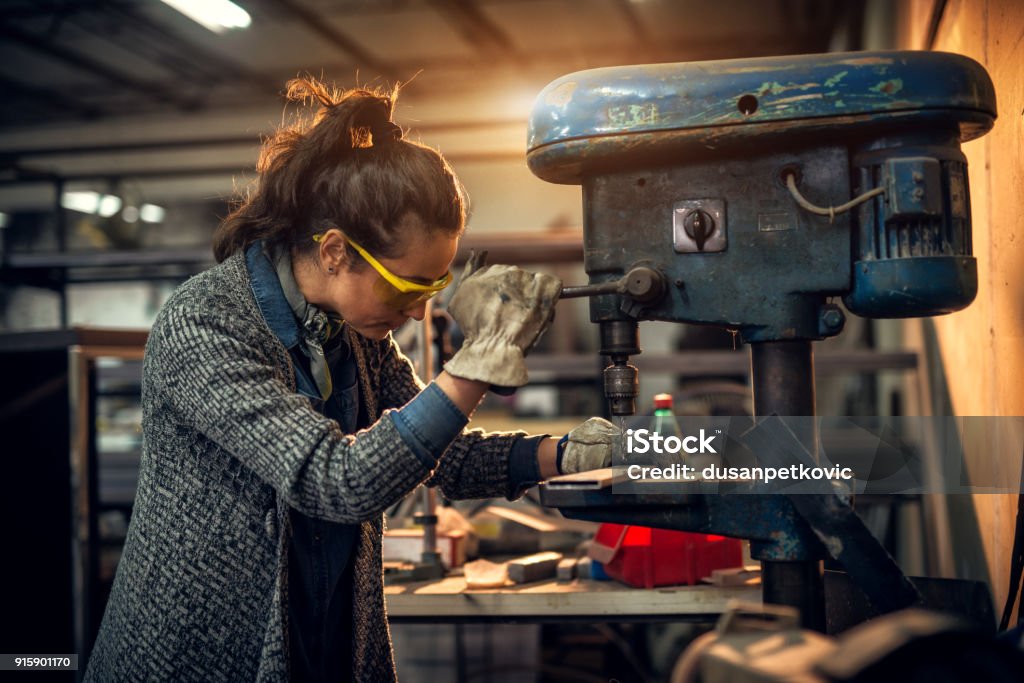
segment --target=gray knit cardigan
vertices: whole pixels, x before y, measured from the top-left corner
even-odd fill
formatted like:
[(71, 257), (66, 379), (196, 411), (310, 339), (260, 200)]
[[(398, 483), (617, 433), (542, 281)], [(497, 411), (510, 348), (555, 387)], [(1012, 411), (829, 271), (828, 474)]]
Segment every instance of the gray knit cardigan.
[(130, 527), (101, 628), (88, 663), (87, 681), (282, 681), (288, 678), (287, 614), (289, 506), (309, 516), (362, 526), (353, 556), (352, 679), (358, 681), (393, 681), (395, 672), (383, 597), (381, 550), (384, 510), (427, 479), (451, 498), (514, 496), (508, 477), (508, 456), (518, 434), (488, 434), (466, 429), (440, 458), (433, 471), (404, 443), (388, 412), (413, 398), (421, 387), (408, 361), (390, 338), (379, 343), (356, 337), (361, 393), (374, 425), (354, 435), (343, 435), (337, 423), (316, 412), (296, 390), (290, 356), (265, 322), (253, 294), (243, 255), (237, 254), (179, 287), (157, 316), (146, 347), (142, 393), (144, 438), (141, 471)]

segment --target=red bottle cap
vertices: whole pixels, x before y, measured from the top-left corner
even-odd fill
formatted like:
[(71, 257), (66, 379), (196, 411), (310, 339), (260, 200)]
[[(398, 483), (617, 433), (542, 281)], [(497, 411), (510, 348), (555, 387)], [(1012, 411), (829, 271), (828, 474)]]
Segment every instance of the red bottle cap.
[(673, 406), (673, 398), (671, 394), (667, 393), (656, 394), (654, 398), (654, 405), (655, 409), (671, 409)]

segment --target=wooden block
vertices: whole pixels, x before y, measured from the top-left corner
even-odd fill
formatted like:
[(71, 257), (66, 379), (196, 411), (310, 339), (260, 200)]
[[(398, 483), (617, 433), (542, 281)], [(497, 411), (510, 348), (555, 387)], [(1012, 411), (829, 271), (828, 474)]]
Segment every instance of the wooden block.
[(719, 586), (734, 586), (757, 585), (760, 581), (760, 568), (756, 567), (734, 567), (736, 568), (719, 569), (713, 570), (710, 579), (711, 584)]
[[(412, 562), (420, 562), (423, 549), (423, 530), (418, 528), (388, 530), (384, 535), (382, 545), (382, 551), (384, 560)], [(462, 566), (465, 562), (466, 532), (461, 530), (453, 530), (449, 532), (438, 534), (436, 538), (436, 549), (440, 553), (443, 564), (449, 568)]]
[(576, 572), (577, 558), (565, 558), (558, 562), (556, 570), (556, 580), (562, 582), (567, 582), (572, 580), (575, 578)]
[(579, 579), (591, 579), (592, 577), (593, 560), (589, 556), (585, 556), (578, 559), (576, 566), (576, 574)]
[(562, 557), (561, 553), (548, 551), (534, 554), (508, 561), (508, 573), (509, 579), (518, 584), (531, 582), (555, 576), (557, 566)]

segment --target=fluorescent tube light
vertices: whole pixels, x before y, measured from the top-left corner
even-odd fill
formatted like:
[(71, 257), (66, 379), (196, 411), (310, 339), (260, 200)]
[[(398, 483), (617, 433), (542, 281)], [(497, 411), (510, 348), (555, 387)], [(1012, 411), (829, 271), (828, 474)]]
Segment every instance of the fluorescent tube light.
[(163, 207), (156, 205), (147, 203), (140, 206), (138, 215), (141, 220), (148, 223), (159, 223), (163, 221), (166, 215), (166, 211)]
[(117, 214), (123, 205), (120, 197), (108, 194), (103, 194), (93, 191), (73, 191), (64, 193), (61, 198), (61, 207), (87, 214), (97, 214), (105, 219)]
[(221, 34), (230, 29), (245, 29), (251, 24), (251, 17), (244, 9), (229, 0), (161, 0), (166, 4), (213, 32)]
[(61, 202), (61, 207), (87, 214), (95, 214), (99, 208), (101, 196), (97, 192), (91, 191), (75, 191), (62, 193)]
[(107, 194), (109, 195), (103, 195), (101, 199), (99, 200), (97, 212), (101, 217), (108, 218), (115, 215), (120, 211), (122, 204), (122, 200), (116, 196)]

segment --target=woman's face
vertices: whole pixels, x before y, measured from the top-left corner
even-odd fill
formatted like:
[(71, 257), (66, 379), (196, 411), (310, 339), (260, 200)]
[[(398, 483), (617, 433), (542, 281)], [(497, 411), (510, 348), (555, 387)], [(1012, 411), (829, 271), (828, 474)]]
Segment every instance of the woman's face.
[[(321, 242), (320, 259), (329, 266), (323, 268), (325, 283), (315, 298), (306, 297), (311, 303), (337, 313), (360, 334), (369, 339), (380, 340), (412, 318), (422, 320), (425, 314), (426, 302), (421, 302), (400, 310), (386, 304), (378, 293), (380, 276), (375, 269), (358, 256), (352, 264), (344, 262), (345, 240), (339, 231), (329, 231)], [(403, 235), (404, 253), (395, 258), (383, 258), (371, 253), (384, 268), (400, 278), (419, 284), (429, 285), (443, 278), (448, 272), (457, 250), (459, 237), (437, 231), (427, 231), (418, 217), (408, 214), (398, 227)], [(328, 271), (327, 267), (333, 267), (333, 272)]]

